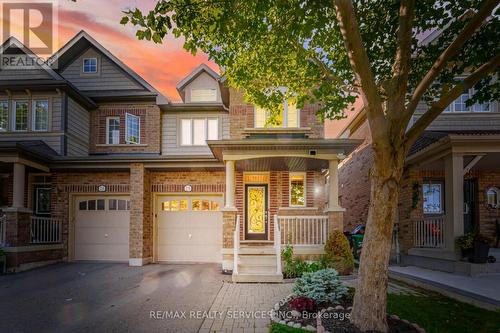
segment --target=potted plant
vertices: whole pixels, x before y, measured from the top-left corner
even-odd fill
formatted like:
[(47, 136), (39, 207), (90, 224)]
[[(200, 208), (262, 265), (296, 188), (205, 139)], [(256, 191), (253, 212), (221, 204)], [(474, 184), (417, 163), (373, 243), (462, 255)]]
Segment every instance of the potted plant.
[(6, 269), (6, 255), (5, 251), (1, 248), (0, 249), (0, 273), (5, 273)]
[(470, 261), (474, 263), (486, 263), (488, 259), (488, 255), (490, 246), (490, 239), (484, 235), (478, 234), (474, 237), (473, 246), (473, 256), (469, 258), (469, 262)]
[(467, 233), (457, 238), (457, 247), (461, 250), (462, 256), (462, 258), (467, 259), (471, 257), (473, 253), (474, 245), (474, 234), (472, 233)]

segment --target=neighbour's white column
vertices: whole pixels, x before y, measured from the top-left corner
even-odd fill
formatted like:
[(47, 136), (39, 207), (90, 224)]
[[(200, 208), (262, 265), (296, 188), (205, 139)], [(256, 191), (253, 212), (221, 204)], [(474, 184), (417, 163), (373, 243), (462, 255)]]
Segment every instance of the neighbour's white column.
[(227, 160), (226, 162), (225, 160), (226, 172), (226, 198), (225, 207), (226, 209), (231, 208), (235, 208), (235, 161), (231, 160)]
[(445, 212), (446, 216), (445, 237), (445, 245), (448, 250), (453, 251), (455, 250), (455, 238), (464, 234), (464, 223), (463, 214), (464, 204), (463, 181), (463, 155), (451, 154), (445, 158), (445, 190), (444, 194), (445, 200)]
[(329, 160), (329, 201), (328, 208), (331, 210), (337, 210), (341, 207), (339, 207), (338, 190), (338, 160), (336, 159), (331, 159), (333, 160)]
[(12, 206), (16, 208), (23, 208), (24, 206), (25, 172), (25, 166), (20, 163), (13, 163), (13, 201)]

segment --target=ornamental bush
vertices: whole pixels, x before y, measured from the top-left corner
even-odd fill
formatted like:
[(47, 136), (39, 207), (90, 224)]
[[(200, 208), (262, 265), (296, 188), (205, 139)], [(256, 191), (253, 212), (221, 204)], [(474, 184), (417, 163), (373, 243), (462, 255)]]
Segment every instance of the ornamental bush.
[(338, 304), (348, 293), (348, 288), (342, 284), (338, 276), (338, 272), (334, 269), (329, 268), (313, 272), (304, 273), (301, 278), (298, 278), (293, 287), (293, 293), (297, 296), (301, 296), (310, 298), (314, 300), (318, 303), (329, 302), (333, 304)]
[(325, 253), (325, 257), (328, 262), (328, 267), (334, 268), (338, 271), (340, 275), (346, 275), (351, 274), (354, 268), (354, 258), (347, 238), (340, 230), (336, 230), (331, 233), (326, 242), (324, 246)]

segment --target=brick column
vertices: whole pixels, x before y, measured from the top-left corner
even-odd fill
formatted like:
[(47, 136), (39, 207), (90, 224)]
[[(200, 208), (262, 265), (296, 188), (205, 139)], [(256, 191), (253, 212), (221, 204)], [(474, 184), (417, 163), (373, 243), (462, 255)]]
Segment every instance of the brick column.
[(236, 223), (237, 209), (222, 209), (223, 217), (223, 234), (222, 265), (223, 272), (232, 271), (233, 267), (233, 252), (234, 240), (233, 240)]
[(338, 159), (329, 160), (329, 182), (328, 186), (329, 198), (328, 206), (325, 212), (327, 214), (328, 218), (329, 234), (335, 230), (343, 231), (344, 227), (343, 224), (343, 214), (345, 209), (339, 206), (338, 193)]
[(129, 245), (129, 266), (141, 266), (152, 261), (152, 252), (153, 234), (151, 204), (151, 197), (149, 173), (144, 167), (143, 163), (132, 163), (130, 166), (130, 222)]
[(335, 230), (338, 230), (343, 231), (343, 216), (344, 212), (343, 210), (341, 211), (328, 211), (326, 212), (328, 217), (328, 226), (329, 234)]

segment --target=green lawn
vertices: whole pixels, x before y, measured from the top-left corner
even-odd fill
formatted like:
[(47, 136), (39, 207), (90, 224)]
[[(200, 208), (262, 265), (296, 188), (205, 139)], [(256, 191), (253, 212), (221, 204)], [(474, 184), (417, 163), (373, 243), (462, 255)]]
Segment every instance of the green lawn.
[[(500, 332), (500, 311), (495, 312), (486, 310), (467, 304), (436, 294), (431, 294), (424, 296), (388, 294), (388, 313), (397, 315), (402, 318), (418, 324), (425, 329), (427, 333), (496, 333)], [(270, 333), (298, 333), (304, 331), (277, 324), (273, 324), (270, 329)]]

